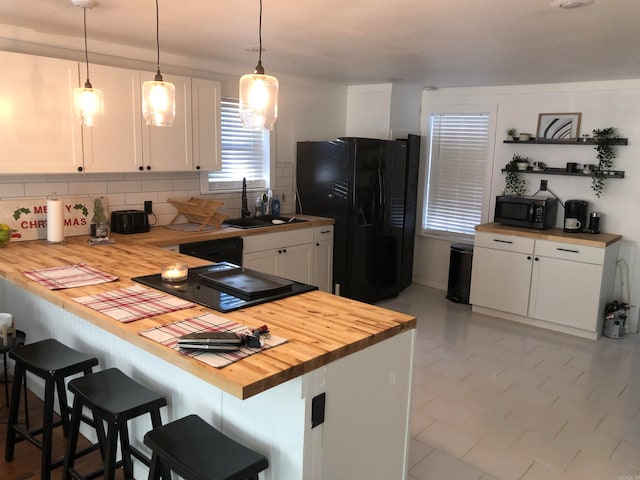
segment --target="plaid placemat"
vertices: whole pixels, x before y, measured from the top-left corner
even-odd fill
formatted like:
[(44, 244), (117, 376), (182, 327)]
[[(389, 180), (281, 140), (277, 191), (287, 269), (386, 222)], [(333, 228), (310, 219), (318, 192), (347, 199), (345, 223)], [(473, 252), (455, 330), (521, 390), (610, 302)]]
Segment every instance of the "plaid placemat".
[(165, 294), (156, 290), (148, 289), (137, 285), (132, 287), (124, 288), (99, 294), (73, 298), (77, 302), (89, 307), (124, 323), (196, 306), (194, 304), (174, 296)]
[(29, 278), (50, 289), (61, 289), (92, 285), (111, 282), (117, 280), (119, 276), (110, 274), (89, 266), (83, 262), (77, 264), (38, 270), (32, 270), (22, 271), (23, 274)]
[(178, 340), (182, 335), (195, 332), (230, 331), (239, 334), (251, 333), (250, 329), (243, 325), (223, 319), (211, 313), (208, 313), (169, 324), (139, 332), (141, 335), (187, 355), (216, 368), (221, 368), (251, 355), (287, 342), (287, 339), (271, 335), (269, 337), (261, 336), (263, 346), (259, 348), (249, 348), (244, 346), (236, 351), (215, 352), (203, 350), (182, 349), (178, 347)]

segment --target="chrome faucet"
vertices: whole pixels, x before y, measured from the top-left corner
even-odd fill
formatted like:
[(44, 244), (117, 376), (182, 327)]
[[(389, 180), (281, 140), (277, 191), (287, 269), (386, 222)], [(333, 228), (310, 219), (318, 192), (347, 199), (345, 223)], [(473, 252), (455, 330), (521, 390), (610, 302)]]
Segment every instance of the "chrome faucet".
[(250, 216), (250, 210), (248, 209), (247, 198), (246, 179), (247, 178), (243, 177), (242, 188), (242, 200), (241, 217), (243, 224), (245, 220), (245, 219)]

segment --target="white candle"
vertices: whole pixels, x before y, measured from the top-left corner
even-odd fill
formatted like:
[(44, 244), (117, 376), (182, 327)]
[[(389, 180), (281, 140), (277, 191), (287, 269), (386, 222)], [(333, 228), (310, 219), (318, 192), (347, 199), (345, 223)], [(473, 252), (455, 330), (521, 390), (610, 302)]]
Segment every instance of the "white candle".
[(54, 243), (61, 243), (64, 239), (64, 221), (63, 202), (60, 200), (47, 200), (47, 241)]
[(174, 262), (176, 263), (166, 264), (162, 265), (161, 270), (161, 277), (163, 281), (172, 282), (182, 281), (186, 279), (188, 275), (188, 267), (186, 263), (180, 262)]

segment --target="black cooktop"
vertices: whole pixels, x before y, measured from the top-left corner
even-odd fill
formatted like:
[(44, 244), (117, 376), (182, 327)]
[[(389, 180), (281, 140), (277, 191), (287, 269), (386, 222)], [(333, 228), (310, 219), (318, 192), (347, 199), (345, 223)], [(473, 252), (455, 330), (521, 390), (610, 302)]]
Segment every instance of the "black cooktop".
[[(200, 267), (190, 268), (187, 279), (181, 282), (166, 282), (161, 279), (161, 273), (132, 278), (132, 280), (142, 284), (221, 312), (228, 312), (315, 290), (316, 286), (306, 284), (289, 280), (248, 269), (226, 262), (222, 262)], [(247, 292), (243, 290), (243, 285), (247, 285)]]

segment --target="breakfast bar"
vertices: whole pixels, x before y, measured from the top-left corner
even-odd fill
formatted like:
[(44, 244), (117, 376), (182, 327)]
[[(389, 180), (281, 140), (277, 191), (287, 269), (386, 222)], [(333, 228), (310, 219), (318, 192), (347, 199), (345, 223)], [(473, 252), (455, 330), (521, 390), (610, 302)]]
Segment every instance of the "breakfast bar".
[[(162, 263), (180, 260), (192, 268), (209, 264), (204, 260), (182, 255), (124, 235), (114, 235), (116, 244), (89, 246), (86, 235), (66, 239), (65, 243), (51, 245), (41, 240), (15, 242), (0, 250), (0, 298), (2, 309), (13, 313), (18, 328), (25, 331), (30, 342), (53, 337), (71, 347), (97, 356), (100, 369), (117, 367), (132, 378), (167, 397), (168, 407), (161, 412), (165, 423), (194, 412), (231, 437), (267, 456), (270, 466), (261, 476), (267, 479), (405, 478), (411, 377), (415, 324), (414, 317), (319, 291), (309, 292), (223, 314), (199, 305), (126, 323), (116, 320), (72, 299), (137, 286), (131, 278), (159, 273)], [(222, 368), (215, 368), (143, 336), (140, 332), (208, 313), (253, 329), (266, 324), (273, 335), (287, 340), (282, 344), (247, 357)], [(22, 271), (83, 263), (118, 277), (116, 281), (53, 291), (26, 277)], [(143, 420), (134, 421), (131, 430), (132, 443), (141, 448), (142, 435), (151, 427)], [(30, 388), (40, 396), (42, 386), (30, 378)]]

